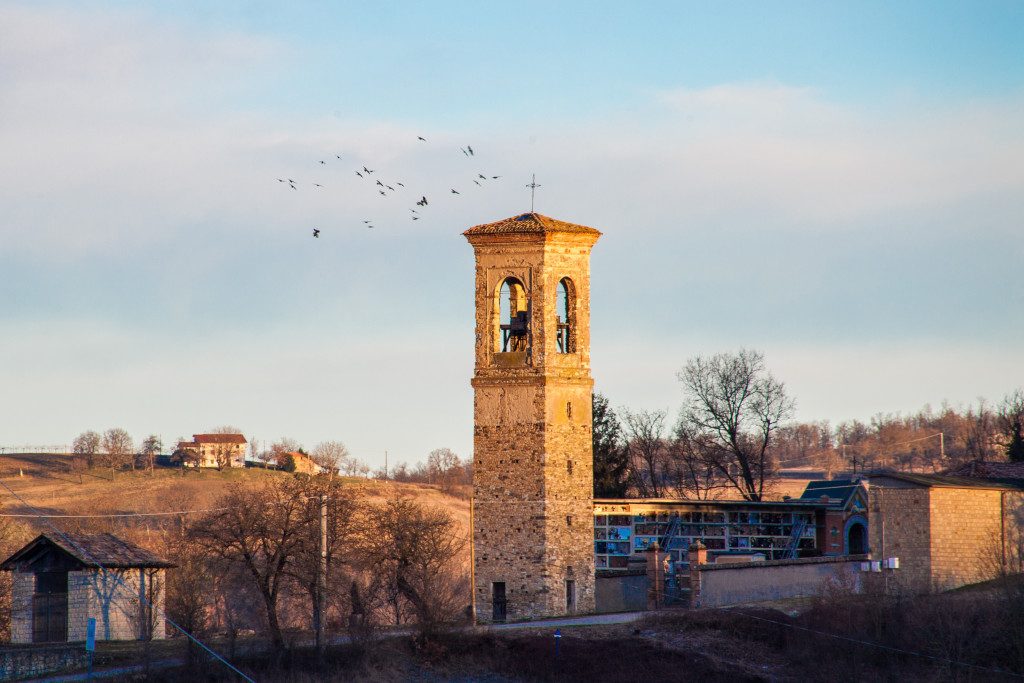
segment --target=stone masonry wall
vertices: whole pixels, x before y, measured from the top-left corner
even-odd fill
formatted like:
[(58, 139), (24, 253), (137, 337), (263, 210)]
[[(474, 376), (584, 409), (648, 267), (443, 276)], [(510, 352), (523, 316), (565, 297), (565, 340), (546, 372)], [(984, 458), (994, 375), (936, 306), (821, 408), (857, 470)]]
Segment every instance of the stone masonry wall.
[[(125, 569), (121, 570), (109, 570), (105, 577), (94, 569), (68, 572), (68, 642), (77, 642), (86, 640), (88, 618), (92, 617), (97, 620), (96, 640), (135, 640), (139, 636), (141, 622), (139, 597), (142, 572), (146, 572), (144, 581), (149, 581), (154, 570)], [(27, 572), (14, 572), (12, 602), (12, 643), (32, 643), (32, 596), (35, 583), (34, 574)], [(157, 618), (153, 618), (152, 631), (154, 640), (166, 637), (165, 624), (163, 619), (165, 570), (157, 570), (154, 582), (155, 594), (147, 591), (146, 596), (153, 596)]]
[(889, 557), (899, 557), (900, 569), (892, 573), (893, 588), (916, 593), (929, 592), (931, 585), (931, 554), (930, 489), (923, 487), (905, 487), (893, 480), (887, 480), (876, 485), (874, 479), (869, 490), (869, 551), (873, 559), (879, 560)]
[(1002, 553), (1000, 547), (1002, 526), (1001, 519), (1001, 490), (932, 488), (930, 499), (932, 560), (932, 590), (945, 590), (994, 578), (1001, 571)]
[(13, 572), (11, 615), (11, 643), (23, 644), (32, 642), (32, 598), (35, 583), (34, 574), (25, 572)]

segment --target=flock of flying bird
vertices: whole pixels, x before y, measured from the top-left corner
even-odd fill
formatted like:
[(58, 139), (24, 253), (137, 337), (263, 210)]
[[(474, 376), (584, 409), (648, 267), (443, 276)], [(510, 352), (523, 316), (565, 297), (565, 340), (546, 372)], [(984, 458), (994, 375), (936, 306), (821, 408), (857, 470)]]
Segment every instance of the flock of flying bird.
[[(365, 165), (360, 169), (355, 170), (355, 175), (364, 181), (374, 181), (371, 187), (377, 191), (380, 196), (387, 197), (405, 189), (405, 184), (401, 182), (392, 180), (385, 183), (381, 177), (374, 177), (377, 169), (370, 169)], [(410, 207), (410, 215), (413, 222), (421, 219), (420, 210), (426, 207), (430, 204), (426, 194), (422, 194), (420, 199), (414, 203), (419, 209)], [(478, 172), (471, 182), (479, 187), (483, 187), (482, 181), (489, 181), (498, 180), (503, 176), (497, 175), (488, 176)], [(292, 190), (298, 190), (297, 181), (291, 178), (277, 178), (278, 183), (287, 183)], [(475, 153), (471, 145), (459, 149), (467, 157), (475, 157)], [(373, 220), (362, 220), (363, 224), (370, 229), (374, 229)], [(311, 234), (315, 238), (319, 238), (321, 229), (314, 227)], [(458, 195), (463, 194), (458, 190), (452, 187), (449, 194)], [(323, 189), (324, 185), (320, 183), (310, 183), (314, 187)], [(322, 159), (317, 162), (322, 166), (326, 166), (328, 162)], [(427, 142), (426, 138), (417, 135), (418, 141)], [(335, 154), (336, 160), (341, 161), (343, 156)]]

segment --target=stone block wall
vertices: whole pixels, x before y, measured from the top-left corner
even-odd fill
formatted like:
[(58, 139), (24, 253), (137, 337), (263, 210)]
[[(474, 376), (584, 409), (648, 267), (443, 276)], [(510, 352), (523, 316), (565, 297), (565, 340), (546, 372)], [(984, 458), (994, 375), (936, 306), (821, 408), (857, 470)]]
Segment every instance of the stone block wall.
[(869, 550), (874, 560), (899, 557), (900, 569), (884, 573), (889, 588), (921, 593), (945, 590), (994, 578), (1005, 567), (1012, 569), (1016, 542), (1020, 537), (1020, 526), (1014, 514), (1020, 494), (993, 489), (922, 486), (885, 478), (873, 478), (869, 493)]
[(23, 572), (13, 572), (12, 583), (11, 628), (11, 642), (21, 644), (32, 642), (32, 599), (35, 583), (34, 574)]
[(942, 488), (935, 487), (930, 491), (932, 584), (931, 589), (939, 591), (995, 578), (1001, 570), (1002, 559), (1001, 538), (1002, 534), (1001, 499), (1003, 492), (998, 490)]
[(876, 484), (873, 478), (869, 492), (869, 552), (872, 558), (878, 560), (890, 557), (899, 557), (900, 569), (892, 573), (893, 588), (917, 593), (929, 592), (932, 581), (930, 488), (916, 486), (906, 486), (895, 480), (885, 480)]

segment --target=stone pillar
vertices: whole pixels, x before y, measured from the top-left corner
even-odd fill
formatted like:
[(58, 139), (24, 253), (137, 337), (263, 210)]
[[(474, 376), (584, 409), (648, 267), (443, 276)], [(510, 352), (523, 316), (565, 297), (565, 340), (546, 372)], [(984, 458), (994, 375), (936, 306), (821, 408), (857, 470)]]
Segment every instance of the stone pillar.
[(665, 587), (665, 569), (668, 553), (661, 552), (656, 541), (646, 552), (646, 569), (649, 587), (647, 609), (654, 610), (663, 607), (666, 601)]
[(701, 576), (700, 565), (707, 564), (707, 549), (699, 540), (688, 548), (688, 553), (691, 600), (691, 607), (701, 607)]

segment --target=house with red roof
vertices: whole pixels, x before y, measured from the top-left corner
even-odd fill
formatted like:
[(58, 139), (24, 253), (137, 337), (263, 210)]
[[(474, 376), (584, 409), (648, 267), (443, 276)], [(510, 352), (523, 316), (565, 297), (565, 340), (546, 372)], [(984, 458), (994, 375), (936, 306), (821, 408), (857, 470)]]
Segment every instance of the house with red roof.
[(242, 434), (229, 433), (223, 434), (193, 434), (193, 441), (180, 441), (177, 446), (178, 451), (189, 456), (184, 459), (185, 464), (190, 466), (221, 469), (227, 467), (244, 467), (247, 441)]

